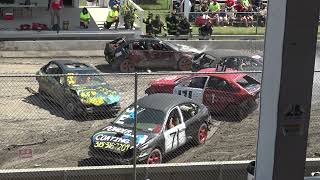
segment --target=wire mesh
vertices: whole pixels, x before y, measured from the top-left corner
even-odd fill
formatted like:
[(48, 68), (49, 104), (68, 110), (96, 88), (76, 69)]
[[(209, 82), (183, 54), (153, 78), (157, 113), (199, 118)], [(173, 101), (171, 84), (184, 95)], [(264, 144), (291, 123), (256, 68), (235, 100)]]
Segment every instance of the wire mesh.
[[(1, 86), (2, 96), (0, 115), (2, 120), (0, 128), (1, 132), (1, 149), (1, 169), (45, 167), (57, 167), (119, 164), (132, 164), (133, 147), (123, 145), (132, 139), (133, 129), (130, 105), (134, 102), (134, 76), (129, 74), (81, 75), (69, 75), (31, 76), (2, 76)], [(160, 137), (164, 127), (168, 112), (150, 111), (144, 115), (145, 107), (140, 108), (138, 103), (137, 159), (138, 163), (177, 162), (208, 161), (219, 159), (215, 158), (202, 159), (205, 156), (198, 156), (195, 152), (205, 148), (201, 146), (197, 147), (193, 145), (203, 143), (207, 135), (209, 126), (217, 130), (221, 120), (211, 119), (200, 113), (202, 102), (192, 102), (177, 106), (172, 115), (179, 120), (182, 132), (185, 128), (193, 134), (174, 132), (167, 136), (173, 139), (167, 144), (164, 139), (160, 140), (157, 145), (146, 150), (139, 150), (148, 136), (155, 135)], [(170, 99), (173, 89), (165, 87), (153, 89), (152, 83), (161, 78), (167, 80), (173, 77), (168, 74), (157, 75), (151, 74), (146, 74), (138, 76), (138, 99), (160, 92), (168, 93), (163, 96)], [(190, 129), (185, 122), (193, 120), (196, 116), (205, 120)], [(107, 148), (119, 150), (124, 152), (105, 152)], [(193, 77), (190, 73), (181, 74), (173, 76)], [(160, 101), (151, 102), (156, 108), (158, 103), (165, 103)], [(150, 153), (155, 151), (153, 159), (149, 157)], [(227, 93), (226, 98), (232, 98)], [(223, 109), (219, 105), (215, 108)], [(194, 79), (199, 79), (198, 74)], [(215, 97), (218, 102), (220, 97)], [(170, 122), (172, 126), (177, 124)], [(115, 112), (111, 111), (115, 107)], [(120, 120), (118, 124), (116, 119)], [(115, 119), (114, 123), (110, 124)], [(120, 135), (125, 135), (125, 138)]]
[[(133, 154), (132, 144), (134, 131), (133, 107), (135, 92), (134, 74), (123, 74), (60, 75), (38, 76), (31, 75), (1, 76), (0, 88), (1, 92), (0, 124), (1, 169), (39, 168), (81, 166), (105, 166), (125, 164), (133, 165)], [(167, 174), (159, 167), (153, 167), (152, 163), (188, 163), (197, 162), (251, 160), (255, 158), (255, 152), (256, 136), (259, 112), (259, 96), (261, 76), (261, 72), (244, 72), (176, 73), (138, 73), (137, 94), (137, 151), (136, 158), (138, 164), (151, 164), (142, 170), (137, 171), (137, 179), (155, 179), (166, 176), (171, 177), (172, 173)], [(312, 108), (307, 157), (312, 158), (319, 157), (317, 142), (318, 140), (317, 101), (319, 73), (315, 71)], [(103, 106), (98, 97), (103, 97), (107, 91), (108, 96), (119, 94), (120, 109), (115, 113), (109, 112), (110, 106)], [(102, 111), (70, 114), (68, 103), (85, 108), (84, 103), (96, 104), (91, 106), (101, 106)], [(151, 99), (149, 108), (141, 99), (145, 99), (162, 94), (156, 99)], [(184, 173), (194, 167), (184, 166)], [(221, 171), (212, 171), (214, 176)], [(206, 175), (198, 171), (199, 177)], [(110, 92), (104, 89), (111, 89), (117, 93)], [(69, 101), (71, 95), (74, 101)], [(160, 169), (155, 173), (154, 168)]]

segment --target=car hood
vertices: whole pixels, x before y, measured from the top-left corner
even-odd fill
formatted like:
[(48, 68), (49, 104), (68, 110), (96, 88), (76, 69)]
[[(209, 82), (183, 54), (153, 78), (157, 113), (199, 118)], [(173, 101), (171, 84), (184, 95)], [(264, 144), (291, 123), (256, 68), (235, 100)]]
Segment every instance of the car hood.
[(78, 96), (83, 104), (88, 105), (93, 105), (97, 106), (106, 105), (117, 103), (120, 101), (120, 96), (118, 92), (111, 88), (105, 85), (100, 85), (98, 86), (84, 86), (72, 87), (71, 89), (75, 91)]
[[(120, 153), (124, 153), (131, 149), (133, 149), (134, 143), (134, 135), (133, 128), (125, 128), (112, 124), (111, 124), (106, 127), (94, 133), (94, 134), (91, 138), (91, 142), (94, 147), (95, 148), (99, 148), (108, 150), (113, 152)], [(136, 146), (138, 147), (145, 144), (145, 143), (156, 136), (156, 134), (144, 132), (145, 131), (137, 131), (136, 140)]]
[(180, 81), (180, 80), (185, 78), (187, 76), (181, 75), (176, 75), (174, 76), (170, 76), (162, 78), (161, 78), (151, 81), (150, 85), (154, 86), (157, 85), (171, 85), (175, 84)]
[(184, 52), (188, 52), (198, 54), (203, 52), (205, 50), (200, 50), (190, 46), (178, 44), (175, 46), (178, 46), (179, 50), (179, 51)]

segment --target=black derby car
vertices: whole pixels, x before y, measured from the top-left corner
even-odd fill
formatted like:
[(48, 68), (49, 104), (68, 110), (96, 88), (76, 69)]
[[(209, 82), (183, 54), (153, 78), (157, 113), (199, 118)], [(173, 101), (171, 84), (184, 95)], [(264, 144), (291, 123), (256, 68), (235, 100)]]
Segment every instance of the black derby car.
[[(210, 116), (207, 109), (204, 105), (197, 103), (191, 99), (179, 95), (163, 94), (153, 94), (155, 95), (146, 96), (138, 100), (137, 105), (137, 136), (136, 140), (137, 150), (137, 162), (149, 164), (161, 163), (166, 154), (175, 150), (188, 142), (193, 142), (198, 145), (204, 144), (207, 138), (207, 134), (210, 128)], [(134, 147), (134, 134), (133, 130), (134, 124), (134, 105), (132, 104), (126, 109), (110, 124), (95, 133), (91, 138), (91, 144), (89, 148), (89, 157), (101, 160), (106, 160), (117, 163), (124, 164), (132, 164)]]
[(263, 65), (263, 60), (261, 56), (257, 54), (254, 54), (237, 50), (215, 50), (210, 52), (208, 51), (200, 53), (194, 56), (192, 63), (192, 71), (198, 71), (202, 69), (216, 67), (216, 65), (219, 65), (226, 66), (226, 68), (229, 68), (241, 71), (262, 71)]

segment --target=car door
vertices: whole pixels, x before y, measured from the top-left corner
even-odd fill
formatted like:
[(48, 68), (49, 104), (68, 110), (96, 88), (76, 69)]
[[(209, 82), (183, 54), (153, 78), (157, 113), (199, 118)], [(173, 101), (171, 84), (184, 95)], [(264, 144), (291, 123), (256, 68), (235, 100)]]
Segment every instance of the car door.
[(198, 115), (199, 107), (197, 104), (189, 102), (190, 103), (184, 103), (179, 105), (179, 108), (182, 114), (184, 123), (185, 123), (186, 127), (186, 136), (188, 140), (188, 137), (195, 137), (195, 136), (197, 133), (198, 129), (202, 122), (197, 115)]
[(137, 40), (130, 43), (129, 44), (129, 51), (128, 58), (131, 60), (129, 61), (133, 63), (138, 67), (148, 67), (149, 65), (148, 51), (146, 42), (142, 40)]
[[(165, 142), (165, 152), (167, 153), (172, 151), (185, 144), (186, 142), (186, 134), (185, 129), (186, 131), (186, 126), (183, 120), (183, 117), (179, 108), (177, 107), (176, 107), (169, 111), (169, 112), (167, 116), (166, 121), (164, 124), (164, 133), (163, 131)], [(174, 122), (172, 126), (170, 126), (171, 122)]]
[(228, 105), (229, 104), (233, 102), (234, 96), (234, 87), (230, 85), (228, 81), (221, 78), (214, 77), (210, 77), (204, 91), (204, 99), (203, 104), (208, 107), (209, 111), (221, 111), (225, 109)]
[[(48, 76), (47, 87), (47, 94), (53, 98), (59, 100), (62, 92), (62, 84), (59, 82), (62, 81), (63, 81), (64, 77), (58, 76)], [(63, 73), (62, 69), (56, 64), (55, 63), (51, 63), (48, 67), (47, 72), (48, 75), (61, 74)]]
[(171, 54), (169, 50), (166, 46), (159, 41), (150, 41), (149, 44), (149, 55), (150, 67), (155, 68), (164, 68), (173, 67), (173, 65), (171, 65), (175, 62), (173, 60), (171, 63), (170, 58), (171, 60), (170, 56)]
[(203, 101), (204, 88), (205, 88), (208, 78), (208, 76), (196, 76), (189, 79), (183, 81), (174, 88), (173, 94), (183, 95), (184, 96), (190, 98), (199, 103), (202, 103)]

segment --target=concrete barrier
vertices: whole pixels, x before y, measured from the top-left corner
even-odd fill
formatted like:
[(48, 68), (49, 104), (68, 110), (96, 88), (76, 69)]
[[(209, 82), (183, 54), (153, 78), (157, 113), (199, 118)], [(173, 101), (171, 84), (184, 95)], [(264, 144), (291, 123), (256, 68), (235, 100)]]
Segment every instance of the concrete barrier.
[[(144, 180), (149, 179), (152, 180), (162, 180), (166, 179), (183, 180), (195, 179), (208, 180), (239, 180), (248, 178), (246, 168), (250, 161), (227, 161), (225, 162), (209, 162), (187, 163), (173, 163), (154, 165), (150, 166), (146, 165), (137, 165), (137, 180)], [(115, 180), (126, 180), (133, 179), (133, 166), (126, 165), (124, 166), (110, 166), (88, 167), (60, 168), (32, 169), (10, 170), (0, 170), (0, 180), (41, 180), (47, 179), (50, 180), (85, 180), (89, 179), (100, 180), (110, 179)], [(311, 172), (319, 171), (320, 167), (320, 159), (308, 159), (305, 168), (305, 175), (309, 177)]]
[[(107, 42), (110, 42), (110, 40), (57, 40), (55, 41), (0, 41), (0, 57), (74, 57), (93, 56), (100, 57), (104, 56), (103, 51)], [(264, 47), (264, 40), (205, 40), (201, 41), (197, 40), (167, 40), (171, 42), (191, 46), (200, 49), (206, 48), (211, 50), (214, 49), (227, 49), (242, 50), (259, 51), (263, 51)], [(320, 41), (318, 41), (317, 46), (320, 47)]]
[[(99, 56), (104, 56), (103, 52), (105, 45), (110, 40), (58, 40), (54, 41), (4, 41), (0, 42), (0, 57), (66, 57)], [(258, 50), (263, 50), (263, 40), (219, 40), (202, 41), (192, 40), (167, 40), (170, 42), (186, 45), (201, 49), (207, 48), (212, 49), (232, 49), (239, 50), (243, 49)]]

